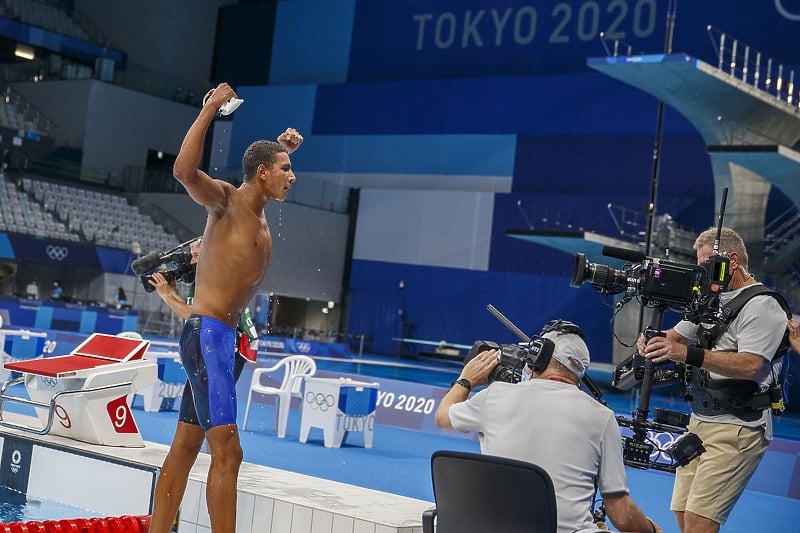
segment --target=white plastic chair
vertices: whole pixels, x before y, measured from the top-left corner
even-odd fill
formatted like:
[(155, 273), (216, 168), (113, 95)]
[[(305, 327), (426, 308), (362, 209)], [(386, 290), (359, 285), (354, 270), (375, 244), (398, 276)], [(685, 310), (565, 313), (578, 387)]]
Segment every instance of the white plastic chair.
[[(285, 438), (288, 415), (292, 397), (301, 398), (301, 389), (305, 376), (313, 376), (316, 372), (316, 363), (310, 357), (302, 355), (292, 355), (282, 359), (272, 367), (254, 370), (251, 382), (242, 429), (246, 429), (253, 393), (276, 396), (275, 415), (275, 429), (279, 438)], [(282, 368), (284, 372), (283, 379), (280, 387), (273, 387), (261, 385), (261, 378), (262, 374), (274, 372)]]

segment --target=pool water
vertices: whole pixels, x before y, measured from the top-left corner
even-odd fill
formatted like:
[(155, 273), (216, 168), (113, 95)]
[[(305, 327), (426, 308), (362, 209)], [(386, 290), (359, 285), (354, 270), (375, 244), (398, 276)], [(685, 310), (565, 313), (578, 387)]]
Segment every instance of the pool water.
[(81, 508), (54, 501), (40, 499), (5, 488), (0, 488), (0, 523), (4, 523), (36, 521), (99, 517), (100, 515)]

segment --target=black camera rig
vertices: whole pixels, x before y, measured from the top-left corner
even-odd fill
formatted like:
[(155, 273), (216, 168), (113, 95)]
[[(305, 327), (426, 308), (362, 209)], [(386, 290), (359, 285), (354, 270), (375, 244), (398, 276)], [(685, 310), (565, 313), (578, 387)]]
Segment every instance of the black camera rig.
[[(500, 344), (490, 341), (477, 340), (465, 356), (464, 360), (465, 364), (479, 354), (487, 350), (496, 349), (499, 353), (499, 363), (488, 377), (489, 382), (498, 381), (510, 383), (516, 383), (521, 382), (525, 365), (534, 368), (537, 360), (546, 350), (551, 349), (547, 347), (549, 340), (540, 336), (529, 337), (491, 304), (486, 309), (509, 329), (519, 337), (522, 343), (518, 344)], [(558, 331), (577, 334), (583, 337), (583, 333), (573, 324), (564, 325), (564, 321), (551, 321), (546, 324), (542, 334), (548, 331)], [(581, 379), (581, 386), (597, 400), (602, 403), (602, 392), (585, 373)]]
[[(662, 330), (664, 312), (669, 309), (680, 311), (684, 319), (697, 324), (712, 324), (722, 320), (720, 294), (726, 289), (730, 277), (728, 257), (719, 252), (720, 238), (728, 189), (723, 189), (717, 230), (712, 256), (702, 265), (685, 264), (645, 256), (639, 252), (609, 247), (603, 249), (604, 255), (629, 261), (621, 270), (588, 262), (584, 254), (577, 253), (570, 286), (578, 287), (587, 281), (604, 296), (626, 293), (616, 306), (620, 307), (637, 296), (643, 308), (648, 307), (655, 309), (653, 323), (642, 332), (647, 340), (665, 334)], [(637, 385), (641, 386), (638, 406), (630, 418), (617, 416), (618, 425), (631, 429), (633, 435), (623, 437), (623, 458), (626, 465), (642, 469), (654, 469), (674, 472), (677, 467), (685, 465), (705, 451), (701, 439), (686, 429), (689, 419), (688, 414), (664, 409), (655, 409), (653, 420), (649, 419), (652, 388), (685, 380), (685, 365), (679, 362), (656, 366), (652, 361), (635, 352), (614, 368), (611, 385), (626, 390)], [(670, 444), (665, 447), (657, 440), (658, 433), (669, 435)]]
[(190, 246), (201, 237), (197, 237), (181, 244), (165, 252), (153, 251), (131, 262), (131, 268), (135, 274), (139, 275), (142, 285), (146, 292), (153, 292), (156, 288), (149, 282), (153, 272), (157, 271), (164, 276), (167, 282), (180, 281), (184, 283), (193, 283), (195, 278), (196, 264), (192, 262), (192, 255), (190, 251)]

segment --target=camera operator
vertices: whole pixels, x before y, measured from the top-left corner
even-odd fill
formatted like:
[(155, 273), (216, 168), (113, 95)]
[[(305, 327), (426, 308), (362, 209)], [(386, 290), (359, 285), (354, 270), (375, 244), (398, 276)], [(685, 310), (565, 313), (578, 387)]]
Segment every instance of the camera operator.
[[(622, 455), (620, 431), (614, 413), (577, 387), (589, 364), (589, 353), (580, 329), (573, 324), (561, 321), (567, 327), (541, 335), (554, 343), (552, 356), (546, 367), (540, 372), (532, 371), (530, 362), (524, 369), (533, 379), (516, 384), (497, 381), (488, 384), (489, 376), (498, 364), (498, 350), (492, 349), (481, 352), (465, 365), (458, 379), (442, 399), (435, 414), (435, 422), (438, 427), (466, 432), (472, 429), (479, 431), (481, 453), (526, 461), (541, 466), (552, 478), (558, 503), (558, 533), (603, 531), (594, 524), (592, 509), (595, 492), (599, 488), (608, 517), (620, 531), (643, 533), (661, 532), (660, 528), (646, 516), (630, 497)], [(467, 399), (472, 387), (489, 386)]]
[[(775, 370), (771, 363), (782, 342), (787, 326), (787, 315), (775, 297), (763, 294), (750, 297), (724, 331), (712, 335), (707, 347), (690, 346), (706, 329), (697, 324), (683, 320), (662, 336), (655, 336), (648, 341), (640, 334), (637, 344), (639, 353), (656, 363), (672, 361), (687, 364), (689, 391), (692, 398), (692, 415), (687, 429), (701, 438), (707, 451), (676, 471), (671, 507), (682, 533), (717, 532), (725, 522), (763, 456), (772, 437), (772, 423), (768, 389), (775, 378)], [(730, 263), (730, 280), (720, 299), (724, 307), (749, 286), (759, 285), (748, 272), (748, 256), (743, 240), (731, 229), (721, 228), (719, 251), (728, 256)], [(699, 265), (711, 258), (716, 237), (716, 227), (700, 233), (694, 244)]]

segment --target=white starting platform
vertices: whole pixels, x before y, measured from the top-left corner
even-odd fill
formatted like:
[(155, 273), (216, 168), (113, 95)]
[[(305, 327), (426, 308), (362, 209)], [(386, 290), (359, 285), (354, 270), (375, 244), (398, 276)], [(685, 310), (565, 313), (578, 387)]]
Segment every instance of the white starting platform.
[(379, 383), (355, 381), (349, 378), (336, 378), (306, 377), (302, 409), (301, 427), (299, 441), (304, 444), (312, 427), (321, 428), (323, 432), (324, 446), (328, 448), (339, 448), (345, 440), (348, 434), (355, 431), (363, 432), (364, 448), (371, 448), (373, 440), (377, 394)]
[[(94, 333), (67, 355), (8, 363), (4, 365), (6, 370), (22, 373), (22, 377), (6, 380), (0, 389), (0, 425), (41, 435), (54, 434), (93, 444), (127, 447), (142, 447), (144, 443), (128, 402), (128, 396), (157, 381), (157, 363), (143, 358), (150, 341), (98, 333)], [(34, 406), (41, 426), (21, 425), (3, 418), (3, 404), (8, 401)], [(8, 394), (8, 389), (23, 382), (29, 399)]]

